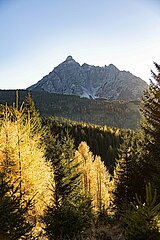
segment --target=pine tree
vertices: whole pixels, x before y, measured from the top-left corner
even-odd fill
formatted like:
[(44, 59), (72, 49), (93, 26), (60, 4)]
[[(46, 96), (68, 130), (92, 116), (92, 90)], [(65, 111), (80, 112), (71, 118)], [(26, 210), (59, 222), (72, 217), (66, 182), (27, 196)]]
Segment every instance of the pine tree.
[(46, 158), (50, 160), (51, 161), (54, 173), (55, 189), (54, 191), (55, 195), (54, 200), (55, 198), (55, 202), (54, 204), (58, 207), (61, 203), (62, 202), (63, 204), (70, 199), (68, 198), (72, 198), (74, 196), (70, 196), (73, 194), (73, 188), (74, 190), (77, 188), (79, 180), (79, 175), (80, 174), (75, 171), (77, 165), (75, 165), (73, 157), (74, 149), (74, 143), (72, 139), (71, 139), (67, 133), (66, 136), (62, 136), (61, 141), (58, 136), (54, 136), (49, 132), (47, 137), (46, 135)]
[(37, 109), (36, 110), (35, 104), (31, 96), (31, 94), (32, 93), (28, 92), (26, 97), (24, 101), (24, 113), (26, 117), (30, 122), (31, 127), (32, 125), (32, 131), (40, 131), (42, 128), (40, 114)]
[(142, 159), (143, 167), (146, 179), (146, 182), (151, 182), (153, 187), (157, 189), (158, 191), (158, 200), (160, 200), (160, 147), (159, 143), (160, 131), (160, 66), (156, 63), (154, 63), (157, 73), (152, 72), (152, 79), (154, 80), (150, 80), (150, 85), (146, 91), (145, 92), (143, 99), (141, 108), (142, 116), (141, 127), (143, 131), (144, 137), (143, 155)]
[(77, 168), (79, 164), (75, 160), (73, 157), (74, 149), (74, 144), (73, 140), (69, 137), (68, 133), (60, 138), (59, 136), (52, 136), (50, 132), (46, 136), (46, 157), (51, 160), (53, 168), (54, 174), (54, 182), (55, 182), (52, 201), (45, 212), (46, 213), (43, 219), (45, 225), (46, 234), (49, 239), (71, 239), (81, 232), (86, 227), (90, 226), (92, 219), (91, 203), (89, 199), (85, 198), (85, 196), (81, 194), (80, 183), (80, 174)]
[(116, 209), (117, 213), (119, 213), (123, 210), (127, 209), (127, 208), (130, 203), (131, 202), (135, 200), (135, 196), (136, 194), (141, 195), (143, 191), (144, 181), (144, 179), (142, 175), (143, 171), (140, 159), (141, 155), (141, 151), (142, 139), (141, 133), (140, 131), (136, 133), (131, 133), (124, 138), (124, 141), (119, 150), (119, 159), (117, 160), (117, 164), (114, 173), (114, 180), (113, 178), (114, 184), (114, 206)]
[(127, 208), (127, 204), (128, 204), (135, 199), (135, 194), (141, 195), (141, 200), (145, 202), (145, 192), (146, 184), (151, 182), (153, 189), (157, 189), (157, 201), (160, 201), (160, 163), (159, 159), (160, 153), (159, 141), (160, 131), (160, 66), (155, 63), (156, 68), (158, 71), (157, 75), (152, 72), (153, 76), (153, 80), (147, 90), (145, 91), (142, 103), (141, 109), (142, 113), (141, 128), (130, 139), (127, 137), (122, 145), (120, 149), (120, 154), (118, 162), (115, 173), (115, 203), (117, 208), (122, 208), (123, 203)]
[(27, 236), (32, 236), (30, 234), (33, 227), (33, 224), (26, 219), (26, 215), (28, 212), (32, 207), (32, 199), (28, 200), (24, 200), (19, 188), (20, 183), (19, 179), (16, 180), (13, 185), (10, 180), (5, 180), (4, 178), (4, 174), (2, 177), (2, 173), (1, 171), (0, 184), (0, 239), (5, 239), (3, 240), (10, 239), (15, 240), (26, 237)]
[(142, 240), (151, 239), (158, 240), (160, 239), (159, 224), (159, 219), (160, 203), (156, 203), (157, 198), (157, 194), (156, 189), (153, 194), (153, 192), (150, 183), (146, 185), (145, 201), (142, 201), (141, 196), (136, 195), (136, 201), (130, 204), (130, 209), (123, 215), (122, 220), (126, 239), (131, 240)]

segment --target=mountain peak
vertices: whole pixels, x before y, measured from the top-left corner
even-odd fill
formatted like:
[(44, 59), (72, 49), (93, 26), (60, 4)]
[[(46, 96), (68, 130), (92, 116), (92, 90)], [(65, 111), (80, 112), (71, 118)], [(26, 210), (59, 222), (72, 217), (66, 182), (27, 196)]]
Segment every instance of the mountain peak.
[(108, 65), (109, 68), (118, 70), (118, 69), (115, 65), (111, 63), (111, 64)]
[(70, 54), (66, 59), (66, 61), (69, 61), (74, 60), (72, 56)]
[(147, 83), (140, 79), (130, 73), (118, 70), (117, 67), (112, 64), (108, 66), (104, 67), (99, 67), (85, 63), (82, 66), (77, 62), (69, 55), (64, 62), (63, 62), (56, 67), (54, 69), (51, 73), (42, 78), (38, 83), (28, 88), (31, 90), (44, 91), (52, 93), (66, 94), (71, 95), (77, 95), (81, 97), (94, 98), (92, 99), (100, 98), (104, 98), (110, 100), (136, 100), (141, 99), (143, 92), (147, 87)]

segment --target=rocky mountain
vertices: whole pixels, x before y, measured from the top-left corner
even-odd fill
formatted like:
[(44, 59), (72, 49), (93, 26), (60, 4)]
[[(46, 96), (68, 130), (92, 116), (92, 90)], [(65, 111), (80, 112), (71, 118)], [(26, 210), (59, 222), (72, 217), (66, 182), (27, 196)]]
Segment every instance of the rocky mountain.
[(112, 64), (108, 66), (102, 67), (90, 65), (85, 63), (81, 65), (72, 58), (72, 56), (68, 56), (65, 61), (60, 64), (51, 72), (35, 84), (27, 88), (32, 91), (42, 91), (51, 93), (55, 93), (71, 95), (76, 95), (82, 97), (90, 98), (94, 99), (99, 98), (103, 98), (109, 100), (137, 100), (141, 99), (143, 92), (148, 86), (146, 82), (130, 73), (126, 71), (121, 71)]

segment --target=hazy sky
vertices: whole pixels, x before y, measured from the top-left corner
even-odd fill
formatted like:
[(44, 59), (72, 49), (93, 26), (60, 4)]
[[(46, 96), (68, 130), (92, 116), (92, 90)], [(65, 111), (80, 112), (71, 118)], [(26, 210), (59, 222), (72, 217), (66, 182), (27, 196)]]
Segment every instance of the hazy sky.
[(0, 89), (8, 89), (25, 88), (35, 83), (51, 71), (60, 63), (65, 60), (68, 55), (72, 55), (75, 60), (81, 64), (85, 62), (89, 64), (101, 66), (108, 65), (112, 63), (121, 70), (129, 71), (147, 81), (151, 78), (150, 69), (154, 69), (153, 62), (154, 61), (160, 64), (160, 0), (0, 0)]

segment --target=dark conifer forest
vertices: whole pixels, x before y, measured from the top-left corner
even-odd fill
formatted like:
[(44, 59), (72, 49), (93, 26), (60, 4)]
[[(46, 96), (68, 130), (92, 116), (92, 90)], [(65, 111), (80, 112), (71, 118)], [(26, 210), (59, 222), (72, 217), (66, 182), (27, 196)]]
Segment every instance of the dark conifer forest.
[[(156, 72), (152, 72), (152, 79), (148, 88), (144, 93), (142, 100), (139, 104), (140, 123), (131, 128), (124, 124), (118, 127), (95, 124), (76, 119), (70, 120), (63, 116), (42, 114), (38, 109), (32, 97), (32, 92), (20, 91), (8, 91), (8, 100), (2, 96), (4, 92), (2, 90), (0, 110), (0, 239), (9, 240), (25, 239), (64, 240), (160, 240), (160, 147), (159, 143), (160, 135), (160, 65), (154, 63)], [(119, 109), (122, 120), (126, 113)], [(39, 104), (45, 108), (42, 100)], [(122, 107), (125, 103), (118, 103)], [(87, 114), (87, 108), (83, 115)]]
[[(78, 96), (52, 93), (44, 92), (32, 91), (31, 95), (37, 109), (40, 112), (41, 116), (50, 117), (54, 116), (72, 120), (80, 122), (87, 122), (93, 124), (104, 126), (104, 125), (114, 127), (121, 128), (125, 128), (136, 129), (139, 125), (140, 114), (139, 110), (140, 100), (134, 101), (129, 101), (119, 100), (109, 101), (106, 99), (93, 99), (81, 98)], [(11, 106), (15, 100), (15, 90), (0, 90), (0, 103), (5, 104), (6, 102)], [(19, 90), (19, 102), (22, 104), (27, 95), (28, 90)]]

